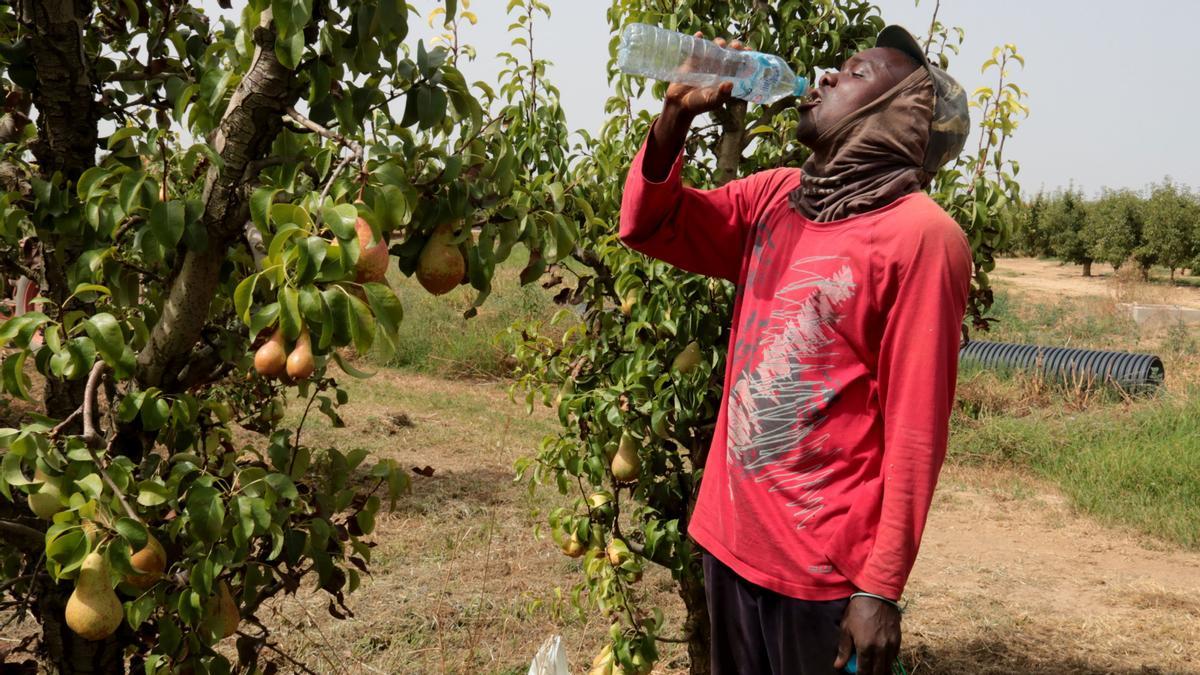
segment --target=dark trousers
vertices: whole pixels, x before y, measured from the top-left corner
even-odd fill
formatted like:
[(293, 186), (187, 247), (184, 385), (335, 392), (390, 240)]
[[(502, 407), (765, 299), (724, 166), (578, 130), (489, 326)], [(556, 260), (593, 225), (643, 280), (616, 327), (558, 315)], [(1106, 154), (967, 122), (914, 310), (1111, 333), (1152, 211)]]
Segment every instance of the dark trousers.
[(849, 599), (826, 601), (805, 601), (784, 596), (746, 581), (711, 555), (704, 553), (703, 558), (707, 602), (712, 628), (712, 675), (835, 675), (833, 664), (836, 658), (841, 619)]

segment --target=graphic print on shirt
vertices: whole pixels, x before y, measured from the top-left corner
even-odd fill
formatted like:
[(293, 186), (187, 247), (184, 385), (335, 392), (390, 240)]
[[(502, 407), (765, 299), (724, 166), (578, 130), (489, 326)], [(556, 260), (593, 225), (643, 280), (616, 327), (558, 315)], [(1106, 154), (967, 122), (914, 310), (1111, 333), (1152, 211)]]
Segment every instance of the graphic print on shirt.
[[(838, 390), (826, 375), (834, 366), (830, 347), (834, 342), (834, 327), (843, 314), (838, 310), (858, 291), (847, 257), (824, 256), (797, 259), (789, 267), (772, 301), (765, 303), (767, 316), (752, 308), (742, 319), (736, 356), (739, 364), (729, 396), (727, 461), (731, 478), (740, 474), (789, 497), (788, 508), (794, 509), (795, 528), (802, 529), (824, 508), (821, 491), (828, 479), (827, 460), (841, 449), (825, 447), (829, 435), (820, 433), (824, 410)], [(763, 249), (771, 246), (760, 237), (754, 259), (759, 260)], [(745, 288), (753, 289), (754, 271)]]

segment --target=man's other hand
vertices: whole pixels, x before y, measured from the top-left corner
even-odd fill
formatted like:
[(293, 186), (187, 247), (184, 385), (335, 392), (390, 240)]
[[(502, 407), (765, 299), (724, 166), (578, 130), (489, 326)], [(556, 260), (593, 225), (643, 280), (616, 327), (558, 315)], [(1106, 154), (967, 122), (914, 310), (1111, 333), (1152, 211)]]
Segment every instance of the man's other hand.
[(841, 625), (841, 634), (837, 657), (833, 666), (840, 671), (847, 663), (852, 652), (857, 652), (857, 672), (862, 675), (890, 675), (892, 666), (898, 655), (901, 641), (901, 616), (899, 610), (893, 605), (873, 598), (860, 596), (852, 598), (846, 608)]

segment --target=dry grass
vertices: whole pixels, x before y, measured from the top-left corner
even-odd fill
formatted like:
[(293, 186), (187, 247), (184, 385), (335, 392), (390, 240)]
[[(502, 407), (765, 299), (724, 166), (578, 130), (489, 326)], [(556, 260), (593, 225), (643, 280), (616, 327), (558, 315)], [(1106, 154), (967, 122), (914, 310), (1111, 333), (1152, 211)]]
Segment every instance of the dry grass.
[[(380, 456), (396, 458), (404, 467), (433, 467), (432, 478), (415, 475), (412, 493), (402, 499), (396, 512), (379, 517), (372, 577), (348, 599), (357, 616), (349, 621), (336, 621), (326, 614), (323, 596), (306, 592), (273, 603), (263, 617), (281, 630), (281, 647), (314, 670), (323, 673), (524, 673), (539, 644), (552, 634), (563, 634), (576, 671), (589, 661), (606, 634), (607, 624), (597, 612), (580, 613), (571, 605), (571, 588), (582, 578), (578, 561), (563, 556), (548, 538), (534, 535), (547, 510), (564, 500), (548, 488), (530, 494), (526, 486), (514, 483), (513, 462), (522, 454), (532, 454), (539, 439), (558, 425), (541, 407), (528, 417), (522, 404), (512, 404), (500, 383), (447, 381), (386, 371), (371, 380), (349, 384), (353, 396), (345, 429), (331, 429), (320, 419), (305, 436), (313, 446), (366, 447)], [(640, 587), (650, 595), (650, 606), (659, 606), (678, 619), (682, 611), (666, 571), (649, 569)], [(680, 650), (664, 649), (664, 664), (678, 672), (684, 661)]]
[[(345, 430), (315, 426), (309, 438), (317, 445), (364, 446), (411, 466), (433, 466), (433, 478), (414, 477), (414, 489), (396, 512), (379, 519), (374, 577), (349, 599), (356, 618), (338, 622), (325, 614), (322, 596), (306, 592), (273, 603), (267, 621), (280, 630), (281, 647), (318, 673), (524, 673), (537, 646), (550, 634), (563, 634), (576, 673), (601, 644), (607, 624), (595, 613), (578, 614), (570, 600), (570, 588), (581, 578), (577, 562), (562, 556), (548, 539), (532, 535), (544, 512), (562, 500), (550, 490), (529, 491), (512, 482), (511, 464), (557, 424), (540, 408), (529, 418), (521, 405), (510, 403), (500, 384), (451, 382), (385, 371), (372, 380), (351, 385), (355, 397)], [(1200, 664), (1187, 646), (1200, 643), (1200, 614), (1195, 607), (1200, 556), (1127, 531), (1104, 527), (1076, 512), (1049, 484), (1007, 469), (948, 467), (909, 591), (904, 657), (911, 674), (1200, 673)], [(682, 611), (666, 573), (651, 569), (640, 586), (677, 624)], [(686, 659), (679, 649), (666, 649), (657, 673), (686, 673)], [(412, 426), (394, 423), (403, 414)]]

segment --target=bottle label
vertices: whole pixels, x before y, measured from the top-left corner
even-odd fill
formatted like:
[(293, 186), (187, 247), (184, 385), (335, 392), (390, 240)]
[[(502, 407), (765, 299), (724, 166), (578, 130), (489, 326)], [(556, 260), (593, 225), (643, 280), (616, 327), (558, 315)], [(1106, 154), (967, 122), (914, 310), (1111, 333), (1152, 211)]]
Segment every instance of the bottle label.
[(733, 94), (739, 98), (758, 104), (762, 103), (779, 84), (782, 74), (768, 54), (754, 53), (756, 67), (750, 75), (736, 82)]

